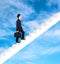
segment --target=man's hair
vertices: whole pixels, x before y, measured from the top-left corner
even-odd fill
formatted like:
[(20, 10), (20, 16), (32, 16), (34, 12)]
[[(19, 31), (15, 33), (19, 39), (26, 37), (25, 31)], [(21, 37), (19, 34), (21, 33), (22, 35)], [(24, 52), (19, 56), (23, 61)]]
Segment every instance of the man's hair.
[(17, 14), (17, 18), (20, 18), (18, 17), (22, 15), (21, 14)]

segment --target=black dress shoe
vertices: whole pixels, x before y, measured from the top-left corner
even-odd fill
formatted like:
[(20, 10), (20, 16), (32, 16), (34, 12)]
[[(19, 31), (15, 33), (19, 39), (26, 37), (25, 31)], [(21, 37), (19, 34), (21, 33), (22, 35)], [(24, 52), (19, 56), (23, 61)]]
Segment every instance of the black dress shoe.
[(15, 43), (19, 43), (21, 42), (17, 42)]
[(22, 38), (22, 40), (25, 40), (25, 38)]

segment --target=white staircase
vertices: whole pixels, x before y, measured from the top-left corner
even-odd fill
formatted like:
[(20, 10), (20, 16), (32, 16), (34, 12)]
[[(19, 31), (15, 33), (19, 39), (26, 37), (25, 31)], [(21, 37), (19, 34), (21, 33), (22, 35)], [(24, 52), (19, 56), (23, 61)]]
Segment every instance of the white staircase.
[(60, 21), (60, 12), (57, 13), (53, 15), (53, 16), (48, 19), (43, 22), (45, 23), (43, 23), (34, 31), (32, 32), (34, 33), (30, 33), (29, 36), (26, 36), (26, 39), (21, 41), (21, 43), (17, 43), (13, 45), (13, 46), (8, 49), (3, 53), (0, 55), (0, 64), (2, 64), (14, 55), (26, 46), (34, 40), (41, 35), (50, 28), (58, 22)]

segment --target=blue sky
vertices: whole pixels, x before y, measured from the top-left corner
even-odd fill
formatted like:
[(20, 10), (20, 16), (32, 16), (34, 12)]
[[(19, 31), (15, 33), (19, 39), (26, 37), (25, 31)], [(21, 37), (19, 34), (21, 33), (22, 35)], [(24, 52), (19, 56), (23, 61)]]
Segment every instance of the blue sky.
[[(60, 24), (60, 23), (58, 23), (57, 24), (47, 31), (41, 36), (39, 37), (30, 44), (24, 48), (24, 49), (20, 51), (15, 55), (3, 64), (9, 64), (7, 63), (12, 64), (14, 64), (12, 63), (17, 64), (60, 64), (60, 38), (59, 40), (60, 35), (60, 31), (58, 25), (59, 24)], [(54, 35), (51, 35), (52, 34)]]
[[(6, 0), (2, 1), (2, 0), (0, 2), (0, 53), (4, 53), (2, 52), (4, 51), (8, 48), (12, 46), (14, 43), (15, 45), (15, 37), (14, 39), (13, 34), (15, 31), (15, 23), (17, 18), (16, 17), (17, 13), (21, 13), (23, 18), (22, 21), (22, 25), (26, 35), (27, 35), (34, 30), (43, 22), (44, 22), (45, 19), (47, 19), (57, 12), (59, 12), (60, 10), (60, 0), (53, 0), (55, 1), (51, 0), (23, 0), (25, 1), (21, 0)], [(20, 51), (10, 59), (3, 64), (60, 64), (60, 60), (59, 62), (60, 56), (60, 38), (59, 40), (60, 34), (60, 22), (58, 23), (50, 29), (43, 34), (43, 35), (39, 37), (26, 47), (22, 50)]]

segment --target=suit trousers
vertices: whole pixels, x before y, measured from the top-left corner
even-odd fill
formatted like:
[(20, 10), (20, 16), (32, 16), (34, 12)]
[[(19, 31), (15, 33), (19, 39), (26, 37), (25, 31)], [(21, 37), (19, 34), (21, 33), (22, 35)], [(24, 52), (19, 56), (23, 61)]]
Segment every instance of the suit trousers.
[[(24, 31), (22, 29), (21, 34), (21, 39), (24, 39)], [(16, 37), (16, 42), (20, 42), (18, 41), (19, 39), (19, 37)]]

